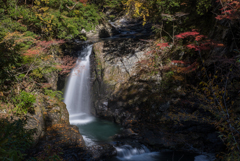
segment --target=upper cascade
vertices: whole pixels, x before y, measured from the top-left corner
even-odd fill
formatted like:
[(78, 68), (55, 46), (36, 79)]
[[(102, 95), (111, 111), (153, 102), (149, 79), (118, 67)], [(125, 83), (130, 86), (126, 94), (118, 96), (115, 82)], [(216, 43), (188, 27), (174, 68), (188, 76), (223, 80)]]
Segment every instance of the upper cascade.
[(90, 116), (90, 105), (91, 107), (90, 98), (90, 80), (89, 82), (90, 76), (90, 57), (92, 50), (92, 45), (88, 46), (82, 50), (77, 61), (76, 66), (72, 69), (68, 82), (66, 90), (64, 97), (64, 102), (66, 105), (69, 112), (70, 118), (70, 123), (73, 124), (78, 124), (87, 123), (93, 120), (93, 117)]

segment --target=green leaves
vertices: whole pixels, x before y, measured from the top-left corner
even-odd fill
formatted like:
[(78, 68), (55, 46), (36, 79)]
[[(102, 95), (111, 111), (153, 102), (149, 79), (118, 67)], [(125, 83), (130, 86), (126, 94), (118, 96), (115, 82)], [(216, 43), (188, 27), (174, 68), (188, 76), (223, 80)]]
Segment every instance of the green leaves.
[(46, 88), (44, 88), (45, 92), (45, 95), (47, 95), (51, 97), (51, 98), (58, 97), (60, 101), (63, 100), (63, 96), (62, 98), (63, 94), (64, 93), (60, 91), (56, 91), (50, 90)]
[(23, 152), (27, 149), (32, 145), (32, 134), (33, 134), (35, 130), (30, 130), (28, 131), (23, 128), (26, 122), (27, 121), (21, 120), (11, 121), (11, 122), (7, 120), (0, 120), (1, 133), (0, 136), (0, 160), (3, 161), (19, 161), (23, 160), (25, 155)]
[(33, 107), (33, 103), (35, 103), (36, 99), (36, 98), (33, 94), (23, 91), (21, 91), (18, 96), (13, 97), (13, 99), (12, 100), (15, 106), (16, 107), (12, 110), (16, 112), (16, 114), (20, 115), (25, 114), (29, 111), (31, 111)]

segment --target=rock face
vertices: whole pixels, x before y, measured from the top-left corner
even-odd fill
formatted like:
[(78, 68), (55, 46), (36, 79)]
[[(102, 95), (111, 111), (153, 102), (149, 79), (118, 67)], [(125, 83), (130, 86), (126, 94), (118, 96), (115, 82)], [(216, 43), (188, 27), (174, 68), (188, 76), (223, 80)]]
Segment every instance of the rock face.
[(45, 132), (44, 131), (45, 125), (43, 116), (43, 112), (41, 108), (38, 106), (36, 107), (35, 108), (35, 113), (33, 115), (29, 114), (27, 116), (27, 124), (25, 125), (25, 129), (32, 129), (36, 128), (36, 132), (33, 137), (34, 144), (32, 145), (34, 146), (36, 145), (41, 137), (43, 137)]
[(50, 73), (44, 74), (44, 77), (48, 82), (53, 90), (57, 90), (57, 86), (58, 76), (57, 72), (52, 72)]
[(63, 159), (68, 160), (80, 160), (80, 158), (90, 157), (90, 155), (88, 156), (83, 138), (79, 131), (78, 127), (74, 125), (70, 125), (69, 120), (69, 115), (65, 103), (61, 102), (57, 98), (53, 98), (39, 93), (36, 104), (34, 110), (34, 114), (29, 114), (25, 129), (32, 129), (36, 128), (38, 130), (34, 136), (34, 148), (30, 151), (30, 155), (35, 156), (45, 151), (47, 146), (48, 147), (60, 148), (62, 153), (61, 155)]
[(181, 86), (177, 86), (170, 92), (172, 93), (169, 97), (164, 96), (159, 92), (162, 87), (161, 83), (162, 79), (162, 73), (148, 74), (142, 74), (138, 67), (138, 62), (149, 58), (146, 54), (150, 49), (145, 43), (136, 39), (121, 39), (96, 43), (93, 47), (94, 54), (92, 54), (92, 64), (96, 64), (92, 68), (92, 76), (93, 80), (92, 85), (93, 90), (92, 97), (93, 103), (92, 114), (98, 117), (106, 119), (121, 125), (127, 129), (131, 129), (131, 133), (119, 135), (114, 138), (117, 139), (135, 139), (155, 150), (163, 148), (175, 149), (176, 150), (205, 151), (212, 152), (219, 151), (223, 146), (223, 145), (215, 132), (214, 127), (210, 125), (192, 121), (184, 122), (184, 120), (180, 120), (182, 125), (176, 125), (172, 122), (164, 121), (164, 117), (178, 112), (185, 111), (187, 115), (196, 112), (198, 108), (190, 106), (184, 95), (181, 93)]
[[(96, 61), (91, 64), (96, 64), (96, 66), (92, 68), (92, 72), (94, 79), (93, 86), (94, 100), (96, 100), (94, 103), (94, 107), (98, 107), (93, 109), (92, 108), (92, 113), (100, 117), (105, 115), (110, 116), (112, 112), (117, 115), (122, 114), (117, 108), (113, 108), (115, 111), (108, 110), (108, 106), (117, 106), (122, 107), (129, 103), (125, 100), (120, 101), (116, 102), (109, 101), (112, 100), (114, 95), (117, 97), (119, 94), (119, 92), (123, 92), (123, 90), (131, 85), (129, 80), (137, 75), (137, 64), (146, 57), (145, 53), (149, 50), (147, 47), (145, 42), (141, 42), (130, 39), (122, 39), (124, 40), (107, 41), (96, 43), (94, 44), (93, 49), (95, 53), (95, 58), (92, 58)], [(138, 89), (132, 89), (130, 93), (132, 94), (136, 93)], [(125, 97), (129, 93), (125, 91)], [(116, 122), (120, 123), (119, 121)], [(127, 99), (123, 98), (121, 99)], [(111, 118), (114, 119), (114, 117)]]

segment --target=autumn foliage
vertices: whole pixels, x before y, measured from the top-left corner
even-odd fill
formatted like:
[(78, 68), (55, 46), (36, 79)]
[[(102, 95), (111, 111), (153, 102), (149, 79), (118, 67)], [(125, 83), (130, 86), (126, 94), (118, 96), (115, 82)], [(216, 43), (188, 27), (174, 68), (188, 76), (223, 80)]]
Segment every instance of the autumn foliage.
[(72, 68), (74, 68), (76, 64), (76, 58), (72, 57), (68, 55), (63, 57), (60, 59), (61, 64), (60, 62), (60, 65), (57, 65), (56, 68), (59, 69), (60, 69), (60, 70), (59, 74), (63, 75), (65, 74), (69, 74), (71, 72)]
[(43, 41), (37, 40), (35, 41), (36, 45), (36, 46), (27, 50), (23, 55), (26, 56), (32, 57), (40, 54), (48, 52), (49, 48), (55, 45), (63, 44), (64, 42), (64, 40), (59, 40)]
[[(236, 0), (227, 0), (222, 2), (221, 1), (222, 8), (220, 10), (221, 14), (216, 16), (215, 18), (218, 20), (228, 19), (229, 20), (235, 20), (239, 19), (240, 13), (240, 2)], [(216, 1), (220, 3), (220, 0), (218, 0)]]

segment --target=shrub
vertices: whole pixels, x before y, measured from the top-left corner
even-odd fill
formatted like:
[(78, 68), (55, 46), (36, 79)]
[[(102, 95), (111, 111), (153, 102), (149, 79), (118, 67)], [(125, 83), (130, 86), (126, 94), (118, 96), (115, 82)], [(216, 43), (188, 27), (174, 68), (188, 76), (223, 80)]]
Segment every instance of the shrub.
[(23, 160), (25, 155), (24, 153), (27, 149), (31, 147), (32, 143), (33, 143), (32, 136), (34, 134), (35, 130), (26, 130), (25, 131), (24, 126), (26, 123), (26, 119), (19, 120), (13, 121), (9, 121), (5, 119), (6, 120), (0, 120), (1, 133), (0, 134), (0, 160), (3, 161), (19, 161)]
[(32, 112), (33, 110), (33, 103), (35, 103), (36, 99), (36, 98), (33, 94), (23, 91), (22, 91), (18, 94), (20, 95), (17, 95), (12, 99), (15, 106), (16, 107), (12, 110), (15, 111), (17, 115), (27, 114), (25, 113), (29, 112)]

